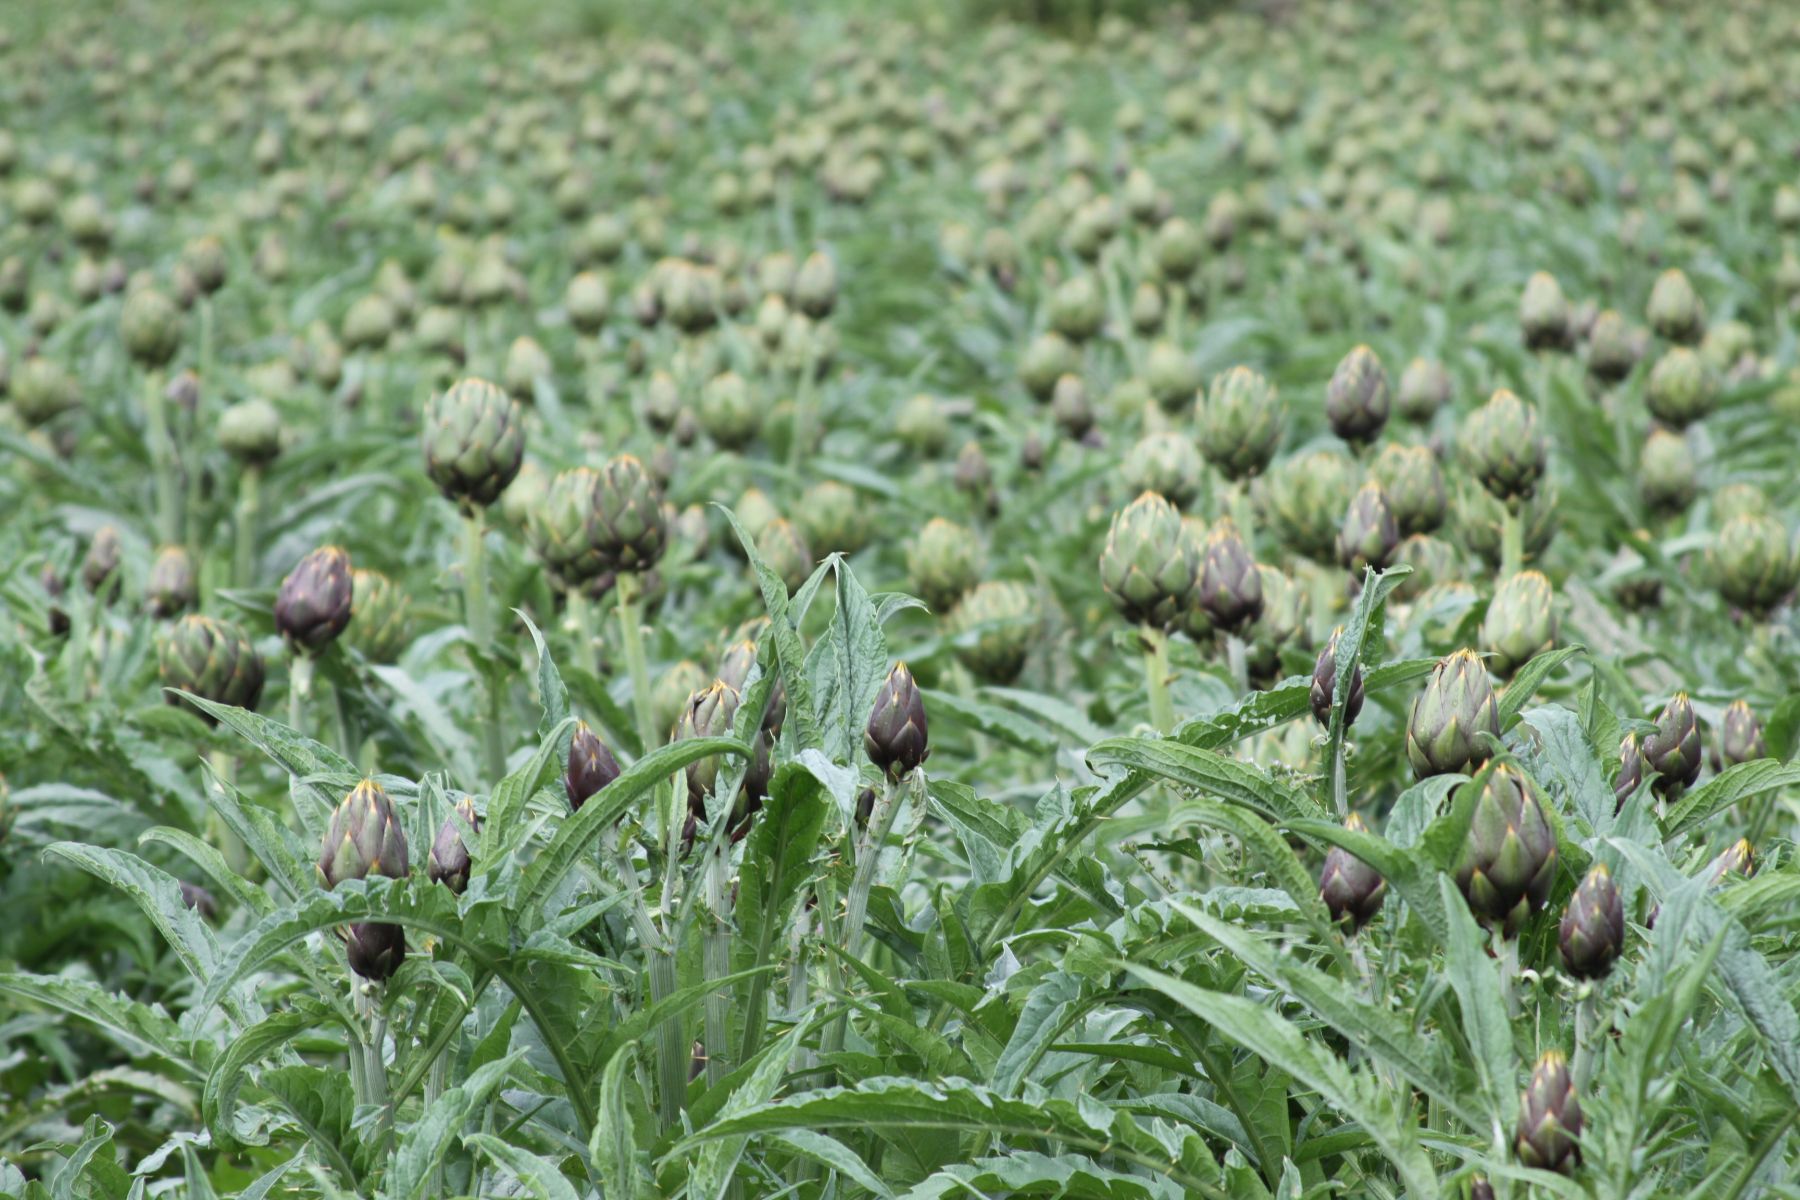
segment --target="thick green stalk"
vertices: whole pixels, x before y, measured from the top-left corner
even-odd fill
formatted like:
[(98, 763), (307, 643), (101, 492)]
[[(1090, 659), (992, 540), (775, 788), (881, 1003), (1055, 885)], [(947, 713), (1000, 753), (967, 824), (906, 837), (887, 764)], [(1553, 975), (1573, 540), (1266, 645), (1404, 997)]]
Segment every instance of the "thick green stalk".
[(288, 709), (289, 725), (297, 732), (305, 734), (303, 723), (306, 703), (311, 694), (314, 672), (314, 663), (311, 657), (305, 653), (295, 652), (290, 655), (290, 673), (288, 693)]
[[(691, 1052), (680, 1034), (682, 1026), (678, 1019), (670, 1018), (659, 1027), (657, 1036), (658, 1048), (659, 1112), (664, 1130), (674, 1130), (679, 1126), (681, 1113), (685, 1102), (687, 1069)], [(676, 963), (672, 953), (661, 948), (648, 952), (652, 1003), (672, 996), (677, 989)]]
[[(465, 621), (475, 648), (484, 658), (493, 656), (493, 631), (488, 599), (483, 512), (476, 506), (464, 515), (464, 555)], [(491, 675), (486, 676), (487, 717), (483, 732), (486, 773), (492, 784), (497, 784), (506, 774), (506, 760), (502, 727), (502, 685)]]
[(256, 538), (260, 502), (261, 466), (247, 465), (241, 470), (235, 521), (235, 538), (233, 564), (233, 585), (245, 589), (253, 584)]
[(1167, 632), (1145, 624), (1140, 637), (1145, 648), (1145, 680), (1151, 723), (1159, 734), (1167, 736), (1174, 728), (1174, 713), (1169, 689), (1170, 675)]
[(708, 853), (705, 884), (709, 918), (704, 941), (705, 974), (709, 983), (716, 984), (705, 1000), (706, 1079), (709, 1086), (722, 1082), (727, 1072), (730, 992), (716, 982), (731, 974), (730, 949), (729, 836), (722, 829)]
[(877, 876), (880, 858), (898, 808), (897, 799), (897, 785), (891, 780), (884, 780), (881, 791), (856, 850), (855, 871), (847, 903), (843, 935), (846, 954), (853, 959), (860, 956), (869, 897)]
[(1502, 525), (1502, 554), (1498, 579), (1502, 580), (1509, 579), (1520, 570), (1523, 558), (1522, 537), (1522, 517), (1509, 502), (1505, 507)]
[(597, 678), (599, 674), (597, 643), (592, 605), (583, 591), (578, 587), (566, 593), (568, 609), (576, 627), (577, 647), (577, 665)]
[(638, 598), (639, 578), (635, 573), (624, 572), (619, 574), (615, 585), (618, 617), (621, 629), (621, 643), (626, 659), (632, 687), (632, 698), (638, 732), (642, 746), (647, 753), (656, 743), (651, 703), (649, 675), (636, 603)]
[(169, 430), (165, 397), (160, 372), (150, 371), (145, 374), (144, 406), (146, 421), (146, 440), (151, 459), (154, 486), (156, 527), (159, 542), (164, 545), (177, 544), (180, 539), (180, 515), (177, 482), (175, 476), (174, 449)]
[(799, 380), (797, 384), (790, 435), (787, 466), (790, 472), (798, 475), (803, 454), (812, 441), (817, 421), (817, 402), (813, 354), (810, 345), (803, 355)]
[(1227, 635), (1226, 641), (1228, 666), (1235, 693), (1240, 697), (1247, 695), (1250, 690), (1248, 676), (1246, 644), (1239, 635)]
[(1590, 983), (1583, 985), (1577, 1004), (1574, 1054), (1572, 1060), (1572, 1075), (1577, 1090), (1584, 1090), (1591, 1077), (1595, 1059), (1594, 1040), (1598, 999), (1596, 986)]

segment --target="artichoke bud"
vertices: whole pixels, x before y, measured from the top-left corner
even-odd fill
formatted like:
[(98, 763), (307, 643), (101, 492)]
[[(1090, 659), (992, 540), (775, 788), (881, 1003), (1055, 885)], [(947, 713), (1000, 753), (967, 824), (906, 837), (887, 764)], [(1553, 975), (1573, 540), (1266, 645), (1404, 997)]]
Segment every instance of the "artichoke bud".
[(697, 414), (701, 428), (723, 449), (736, 450), (748, 445), (761, 432), (765, 414), (761, 398), (744, 377), (733, 371), (727, 371), (713, 377), (701, 388), (697, 406)]
[(1668, 797), (1678, 794), (1696, 780), (1701, 769), (1703, 756), (1701, 739), (1697, 719), (1686, 693), (1678, 692), (1667, 703), (1656, 720), (1656, 729), (1643, 738), (1641, 747), (1645, 765), (1659, 775), (1655, 785), (1659, 794)]
[[(1337, 674), (1336, 661), (1340, 638), (1344, 630), (1340, 626), (1335, 630), (1315, 661), (1309, 696), (1311, 710), (1321, 727), (1329, 727)], [(1344, 725), (1346, 729), (1353, 725), (1361, 711), (1365, 697), (1363, 674), (1359, 664), (1352, 676), (1344, 701)]]
[(1675, 346), (1667, 350), (1651, 369), (1645, 388), (1645, 403), (1651, 415), (1664, 424), (1676, 429), (1683, 429), (1709, 415), (1715, 406), (1719, 384), (1717, 373), (1697, 351), (1684, 346)]
[(1480, 734), (1500, 735), (1497, 704), (1485, 667), (1472, 650), (1462, 649), (1442, 659), (1432, 673), (1424, 691), (1414, 700), (1407, 728), (1407, 757), (1419, 778), (1474, 770), (1487, 760), (1489, 752)]
[[(191, 693), (217, 703), (253, 710), (259, 701), (264, 682), (264, 663), (251, 640), (238, 626), (199, 614), (191, 614), (159, 632), (157, 640), (158, 673), (163, 687)], [(181, 698), (171, 692), (165, 698), (170, 705), (182, 704)], [(209, 725), (217, 722), (208, 713), (201, 716)]]
[(1072, 440), (1081, 440), (1094, 426), (1095, 418), (1085, 385), (1079, 375), (1065, 374), (1059, 378), (1052, 391), (1051, 404), (1051, 415), (1058, 428)]
[(1536, 1064), (1527, 1087), (1521, 1095), (1520, 1110), (1514, 1138), (1514, 1151), (1524, 1166), (1568, 1175), (1581, 1161), (1579, 1141), (1583, 1126), (1582, 1112), (1568, 1064), (1561, 1053), (1553, 1050), (1545, 1053)]
[(1724, 764), (1728, 766), (1768, 757), (1762, 725), (1746, 701), (1739, 699), (1728, 705), (1723, 717), (1720, 739), (1720, 754)]
[(1498, 389), (1484, 406), (1470, 415), (1462, 425), (1460, 440), (1465, 459), (1484, 488), (1497, 499), (1511, 504), (1532, 497), (1545, 470), (1548, 453), (1548, 442), (1539, 427), (1535, 409), (1507, 389)]
[(1495, 1200), (1495, 1194), (1492, 1184), (1484, 1177), (1475, 1177), (1471, 1184), (1469, 1196), (1469, 1200)]
[(808, 255), (795, 274), (793, 284), (793, 300), (800, 311), (816, 321), (828, 317), (834, 309), (838, 296), (838, 282), (836, 268), (832, 259), (821, 251), (816, 251)]
[[(1320, 879), (1320, 893), (1334, 923), (1348, 923), (1352, 933), (1358, 931), (1379, 912), (1385, 898), (1386, 882), (1375, 869), (1340, 847), (1333, 846), (1327, 853)], [(1359, 814), (1351, 812), (1345, 820), (1345, 829), (1366, 834), (1367, 828)]]
[(352, 617), (354, 590), (350, 559), (345, 551), (335, 546), (324, 546), (309, 552), (283, 581), (277, 596), (274, 611), (276, 628), (297, 653), (310, 654), (322, 649), (343, 632)]
[(1662, 429), (1653, 429), (1642, 449), (1639, 468), (1639, 489), (1646, 506), (1654, 512), (1666, 515), (1679, 513), (1687, 508), (1698, 492), (1697, 469), (1685, 436)]
[(233, 404), (220, 415), (217, 431), (219, 444), (225, 452), (246, 466), (265, 466), (279, 455), (281, 448), (282, 426), (280, 415), (271, 403), (262, 398), (253, 398)]
[(867, 545), (870, 537), (868, 505), (854, 489), (834, 480), (824, 480), (814, 484), (803, 493), (799, 509), (798, 522), (807, 544), (817, 552), (853, 554)]
[(1147, 280), (1139, 283), (1133, 292), (1129, 313), (1132, 329), (1140, 335), (1146, 336), (1153, 333), (1161, 327), (1165, 316), (1165, 305), (1162, 291), (1153, 283)]
[(782, 580), (790, 595), (798, 591), (810, 576), (815, 565), (815, 556), (797, 526), (786, 518), (778, 517), (766, 524), (757, 535), (756, 542), (758, 550), (765, 562)]
[(466, 509), (489, 506), (509, 487), (522, 466), (525, 444), (525, 427), (517, 404), (496, 386), (478, 378), (462, 379), (427, 404), (424, 415), (423, 447), (427, 474), (445, 496)]
[(927, 720), (921, 695), (908, 668), (902, 662), (893, 667), (878, 693), (865, 729), (864, 749), (871, 762), (891, 779), (898, 780), (907, 776), (929, 756)]
[(652, 687), (651, 707), (654, 729), (673, 731), (690, 696), (707, 685), (708, 675), (699, 664), (690, 660), (684, 660), (664, 672)]
[(681, 393), (673, 377), (669, 372), (659, 369), (651, 374), (645, 385), (643, 411), (646, 422), (658, 433), (667, 433), (672, 429), (683, 410)]
[(536, 340), (528, 336), (520, 336), (510, 344), (503, 363), (501, 377), (508, 393), (519, 400), (528, 402), (535, 396), (535, 386), (538, 380), (550, 378), (554, 370), (548, 354)]
[(1147, 434), (1134, 445), (1121, 464), (1120, 471), (1126, 485), (1135, 493), (1155, 492), (1179, 509), (1186, 510), (1198, 498), (1204, 479), (1203, 464), (1199, 453), (1188, 438), (1177, 432), (1166, 430)]
[(1359, 580), (1367, 566), (1381, 571), (1388, 563), (1400, 540), (1398, 528), (1385, 490), (1379, 482), (1371, 481), (1362, 486), (1352, 499), (1340, 530), (1338, 546), (1340, 563)]
[(475, 810), (472, 796), (464, 796), (454, 807), (439, 829), (428, 856), (428, 876), (432, 882), (442, 883), (458, 896), (467, 888), (471, 870), (471, 857), (467, 842), (480, 832), (481, 822)]
[(1199, 569), (1199, 548), (1185, 531), (1179, 512), (1163, 497), (1148, 490), (1114, 516), (1099, 563), (1100, 580), (1110, 599), (1128, 620), (1167, 629), (1191, 600)]
[[(1005, 686), (1017, 681), (1036, 637), (1039, 621), (1033, 594), (1025, 585), (1010, 581), (984, 581), (967, 594), (950, 614), (948, 627), (958, 638), (957, 657), (982, 682)], [(974, 639), (967, 644), (960, 644), (966, 634)]]
[[(1305, 634), (1310, 600), (1285, 572), (1272, 565), (1259, 563), (1256, 567), (1261, 578), (1264, 600), (1262, 612), (1245, 633), (1247, 677), (1252, 686), (1261, 689), (1271, 685), (1282, 676), (1282, 650), (1291, 643), (1306, 649), (1310, 644)], [(1195, 544), (1204, 546), (1205, 539), (1202, 531)], [(1197, 606), (1188, 605), (1187, 614), (1195, 614)]]
[(1357, 444), (1369, 442), (1379, 435), (1388, 418), (1390, 404), (1389, 385), (1385, 369), (1372, 349), (1365, 345), (1357, 345), (1339, 362), (1327, 386), (1325, 407), (1327, 419), (1334, 433), (1345, 440)]
[(947, 613), (980, 577), (982, 556), (980, 544), (967, 528), (940, 517), (934, 517), (923, 526), (908, 548), (906, 556), (908, 577), (913, 590), (934, 612)]
[(918, 457), (934, 457), (942, 451), (948, 440), (950, 432), (948, 421), (936, 399), (930, 395), (920, 394), (912, 397), (902, 405), (895, 420), (894, 432), (902, 445)]
[(1624, 804), (1642, 783), (1644, 772), (1644, 761), (1640, 739), (1636, 733), (1629, 733), (1622, 740), (1620, 750), (1620, 768), (1614, 780), (1615, 812), (1621, 810)]
[(620, 768), (613, 754), (601, 738), (584, 722), (580, 722), (573, 733), (564, 776), (565, 790), (572, 809), (578, 811), (586, 801), (616, 779), (620, 773)]
[(180, 614), (195, 604), (197, 593), (193, 560), (186, 548), (179, 545), (168, 545), (159, 549), (153, 561), (146, 591), (148, 609), (154, 617), (167, 618)]
[(1506, 678), (1535, 655), (1551, 647), (1556, 639), (1552, 588), (1547, 578), (1535, 569), (1517, 572), (1497, 587), (1482, 624), (1480, 635), (1481, 649), (1489, 654), (1489, 666), (1501, 677)]
[(1536, 785), (1530, 778), (1503, 764), (1487, 773), (1475, 802), (1471, 823), (1455, 879), (1474, 916), (1484, 924), (1501, 930), (1505, 937), (1513, 937), (1525, 921), (1547, 901), (1555, 876), (1558, 855), (1555, 831)]
[(1395, 397), (1395, 406), (1399, 416), (1406, 420), (1419, 424), (1428, 423), (1449, 400), (1453, 390), (1451, 377), (1441, 362), (1415, 357), (1402, 373)]
[(209, 234), (193, 239), (184, 246), (179, 261), (186, 267), (201, 290), (208, 294), (217, 292), (225, 283), (229, 268), (229, 261), (225, 247), (219, 236)]
[(1570, 899), (1559, 924), (1559, 952), (1564, 967), (1570, 974), (1583, 979), (1599, 979), (1607, 975), (1621, 953), (1625, 934), (1623, 906), (1618, 890), (1605, 866), (1597, 863), (1589, 872)]
[(396, 317), (390, 301), (380, 293), (370, 293), (359, 298), (351, 304), (344, 317), (342, 327), (342, 340), (346, 347), (355, 350), (378, 350), (385, 346), (394, 331)]
[(666, 545), (666, 522), (659, 489), (640, 460), (625, 453), (612, 458), (595, 478), (590, 541), (606, 566), (618, 572), (643, 572), (656, 565)]
[(1151, 246), (1152, 257), (1160, 274), (1171, 280), (1182, 281), (1192, 276), (1200, 264), (1204, 249), (1204, 241), (1200, 231), (1182, 217), (1170, 217), (1158, 227)]
[(1759, 514), (1742, 514), (1726, 520), (1715, 537), (1710, 556), (1714, 586), (1727, 601), (1760, 619), (1783, 602), (1794, 587), (1798, 564), (1792, 551), (1787, 531), (1775, 517)]
[(1105, 299), (1093, 276), (1083, 272), (1066, 279), (1051, 293), (1048, 303), (1048, 316), (1051, 327), (1059, 334), (1073, 342), (1084, 342), (1100, 332), (1106, 316)]
[(410, 601), (405, 591), (392, 579), (379, 571), (358, 568), (352, 571), (352, 619), (345, 633), (348, 643), (372, 663), (390, 663), (396, 660), (410, 642)]
[(1342, 513), (1346, 512), (1357, 488), (1355, 467), (1342, 453), (1319, 451), (1283, 460), (1269, 475), (1262, 502), (1283, 543), (1295, 552), (1322, 563), (1335, 561)]
[(1730, 876), (1749, 878), (1755, 874), (1756, 864), (1754, 849), (1747, 838), (1742, 838), (1709, 863), (1703, 874), (1710, 886), (1718, 886)]
[(1693, 345), (1699, 343), (1705, 333), (1705, 307), (1685, 274), (1677, 268), (1663, 271), (1654, 285), (1648, 302), (1647, 317), (1649, 324), (1658, 336), (1681, 345)]
[(383, 923), (356, 923), (349, 926), (346, 933), (346, 956), (349, 967), (358, 976), (375, 983), (383, 983), (397, 971), (404, 960), (407, 950), (403, 928), (398, 925)]
[(1194, 401), (1203, 380), (1201, 368), (1188, 353), (1167, 340), (1159, 340), (1151, 345), (1144, 369), (1144, 380), (1153, 399), (1165, 410), (1171, 412)]
[[(676, 725), (674, 740), (730, 736), (741, 697), (738, 692), (725, 683), (717, 681), (707, 687), (691, 694)], [(719, 763), (716, 757), (710, 755), (691, 764), (686, 768), (690, 814), (704, 820), (704, 797), (712, 791), (717, 780)]]
[(1386, 493), (1388, 504), (1401, 537), (1433, 532), (1442, 525), (1447, 511), (1447, 496), (1442, 471), (1435, 454), (1426, 446), (1410, 446), (1394, 443), (1383, 447), (1371, 466), (1371, 474)]
[(1608, 309), (1598, 314), (1588, 334), (1587, 367), (1590, 374), (1603, 383), (1615, 384), (1627, 377), (1636, 366), (1643, 353), (1638, 335), (1618, 312)]
[(64, 412), (78, 405), (80, 401), (78, 386), (73, 376), (55, 360), (39, 356), (27, 356), (20, 365), (10, 384), (10, 395), (13, 409), (28, 427), (34, 428), (45, 424)]
[(604, 279), (594, 272), (583, 271), (572, 278), (565, 292), (564, 302), (571, 326), (579, 333), (590, 336), (598, 333), (605, 324), (611, 305), (611, 295)]
[(372, 874), (404, 879), (409, 869), (408, 849), (399, 815), (386, 791), (372, 779), (364, 779), (345, 798), (332, 815), (316, 867), (321, 884), (329, 891), (343, 879), (362, 879)]
[(1198, 580), (1198, 603), (1214, 626), (1228, 633), (1238, 633), (1261, 615), (1264, 605), (1261, 575), (1246, 543), (1230, 519), (1221, 519), (1210, 532), (1204, 548)]
[(112, 524), (99, 526), (90, 541), (81, 564), (80, 573), (84, 587), (91, 593), (98, 595), (117, 577), (121, 558), (121, 544), (119, 532)]
[(1058, 379), (1067, 374), (1078, 374), (1082, 366), (1080, 356), (1073, 346), (1059, 333), (1051, 331), (1039, 335), (1027, 345), (1019, 361), (1018, 372), (1020, 380), (1032, 397), (1041, 402), (1049, 399)]
[(151, 288), (142, 287), (134, 290), (126, 298), (120, 311), (120, 334), (126, 349), (132, 358), (145, 367), (159, 368), (167, 364), (179, 349), (181, 337), (181, 315), (175, 304), (162, 293)]
[(1282, 436), (1282, 415), (1276, 391), (1270, 382), (1248, 367), (1238, 366), (1215, 377), (1203, 399), (1197, 402), (1198, 447), (1209, 462), (1229, 479), (1240, 480), (1261, 474), (1272, 459)]
[(1521, 297), (1519, 315), (1524, 344), (1531, 350), (1563, 351), (1572, 348), (1573, 340), (1570, 306), (1555, 277), (1540, 270), (1530, 277)]

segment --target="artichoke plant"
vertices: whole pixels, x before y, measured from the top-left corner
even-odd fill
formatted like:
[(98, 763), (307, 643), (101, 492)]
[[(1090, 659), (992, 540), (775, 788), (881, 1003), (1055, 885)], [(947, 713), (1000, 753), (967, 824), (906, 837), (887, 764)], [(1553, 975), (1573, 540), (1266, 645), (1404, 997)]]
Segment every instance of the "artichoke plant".
[(1547, 900), (1555, 878), (1558, 855), (1556, 830), (1535, 781), (1508, 765), (1500, 764), (1486, 774), (1475, 802), (1471, 822), (1455, 879), (1476, 919), (1511, 938)]
[(1391, 443), (1384, 446), (1371, 465), (1371, 474), (1384, 492), (1400, 537), (1430, 533), (1441, 527), (1447, 512), (1447, 499), (1443, 474), (1435, 454), (1427, 447)]
[(1530, 277), (1521, 296), (1519, 317), (1524, 343), (1531, 350), (1566, 351), (1574, 344), (1570, 307), (1555, 277), (1540, 270)]
[(1339, 532), (1338, 551), (1339, 562), (1359, 581), (1366, 568), (1385, 569), (1400, 540), (1399, 530), (1386, 491), (1379, 482), (1371, 481), (1363, 485), (1352, 499)]
[(987, 580), (968, 593), (951, 613), (946, 627), (957, 636), (957, 657), (979, 681), (1008, 686), (1017, 681), (1035, 639), (1040, 623), (1036, 601), (1029, 587), (1013, 581)]
[(589, 540), (608, 569), (620, 572), (642, 572), (651, 569), (661, 557), (666, 543), (666, 521), (659, 488), (637, 457), (625, 453), (610, 460), (595, 479)]
[(1698, 352), (1685, 346), (1675, 346), (1666, 351), (1651, 369), (1645, 390), (1645, 406), (1657, 420), (1674, 429), (1684, 429), (1709, 415), (1716, 406), (1719, 384), (1715, 370)]
[(1282, 460), (1262, 482), (1261, 503), (1273, 532), (1294, 552), (1321, 563), (1336, 561), (1341, 521), (1358, 487), (1356, 467), (1342, 452), (1317, 451)]
[(1447, 370), (1439, 361), (1415, 357), (1402, 373), (1394, 398), (1396, 412), (1403, 419), (1419, 424), (1429, 423), (1436, 414), (1450, 399), (1454, 385)]
[(1548, 454), (1548, 441), (1539, 427), (1536, 409), (1507, 389), (1496, 390), (1485, 405), (1464, 420), (1459, 437), (1464, 458), (1483, 487), (1498, 500), (1514, 505), (1532, 497), (1544, 473)]
[(1199, 452), (1188, 438), (1178, 433), (1166, 430), (1148, 434), (1137, 442), (1127, 454), (1120, 467), (1120, 473), (1127, 487), (1136, 494), (1155, 493), (1182, 511), (1190, 508), (1201, 493), (1204, 477), (1203, 463)]
[(1650, 326), (1658, 336), (1683, 346), (1698, 345), (1705, 332), (1706, 319), (1704, 305), (1685, 273), (1678, 269), (1668, 269), (1660, 275), (1653, 287), (1648, 302), (1646, 315)]
[(1763, 758), (1768, 756), (1761, 722), (1745, 700), (1739, 699), (1732, 702), (1725, 711), (1721, 724), (1719, 752), (1724, 765), (1729, 766)]
[(1267, 467), (1280, 443), (1283, 425), (1282, 414), (1276, 390), (1268, 380), (1248, 367), (1238, 366), (1214, 377), (1205, 395), (1197, 402), (1196, 425), (1199, 448), (1204, 457), (1228, 479), (1240, 480), (1261, 474)]
[(347, 644), (373, 663), (393, 663), (411, 642), (410, 599), (398, 583), (383, 573), (372, 569), (356, 568), (352, 573), (352, 618), (344, 634)]
[(903, 779), (922, 764), (929, 755), (928, 724), (922, 698), (910, 672), (903, 662), (894, 666), (878, 692), (864, 733), (864, 749), (871, 762), (892, 779)]
[(437, 832), (428, 856), (427, 873), (431, 881), (442, 884), (459, 896), (466, 890), (472, 866), (469, 844), (480, 831), (481, 821), (475, 810), (473, 798), (466, 795), (458, 801)]
[(605, 742), (584, 722), (578, 722), (572, 735), (564, 775), (565, 791), (572, 810), (579, 811), (585, 802), (615, 780), (621, 772), (618, 762)]
[(167, 545), (159, 549), (153, 562), (146, 588), (146, 606), (153, 616), (160, 618), (173, 617), (193, 607), (198, 596), (192, 556), (183, 545)]
[(1579, 1142), (1583, 1127), (1583, 1116), (1574, 1081), (1565, 1057), (1553, 1049), (1544, 1053), (1535, 1066), (1528, 1085), (1521, 1095), (1520, 1110), (1514, 1137), (1514, 1149), (1522, 1165), (1563, 1174), (1570, 1174), (1581, 1161)]
[(1622, 810), (1624, 804), (1642, 784), (1645, 766), (1640, 738), (1636, 733), (1629, 733), (1622, 739), (1620, 749), (1620, 767), (1614, 779), (1615, 812)]
[(596, 497), (599, 489), (599, 474), (590, 468), (578, 467), (560, 473), (553, 479), (541, 502), (531, 513), (530, 534), (535, 550), (556, 581), (565, 589), (581, 588), (608, 570), (608, 563), (599, 546), (597, 535)]
[(1715, 536), (1709, 558), (1709, 570), (1713, 585), (1727, 602), (1757, 618), (1763, 618), (1788, 598), (1800, 574), (1800, 560), (1795, 557), (1787, 530), (1774, 517), (1758, 514), (1740, 514), (1725, 521)]
[(517, 403), (496, 386), (482, 379), (466, 378), (428, 402), (423, 417), (423, 447), (427, 474), (443, 494), (466, 510), (493, 504), (517, 477), (523, 461), (526, 437), (524, 423)]
[(1500, 736), (1497, 702), (1486, 669), (1474, 652), (1463, 648), (1441, 660), (1433, 671), (1423, 692), (1414, 700), (1406, 733), (1407, 757), (1419, 778), (1476, 769), (1490, 755), (1481, 735)]
[(907, 548), (906, 565), (912, 589), (935, 612), (946, 613), (979, 580), (982, 560), (981, 546), (973, 533), (965, 527), (940, 517), (933, 517), (922, 527)]

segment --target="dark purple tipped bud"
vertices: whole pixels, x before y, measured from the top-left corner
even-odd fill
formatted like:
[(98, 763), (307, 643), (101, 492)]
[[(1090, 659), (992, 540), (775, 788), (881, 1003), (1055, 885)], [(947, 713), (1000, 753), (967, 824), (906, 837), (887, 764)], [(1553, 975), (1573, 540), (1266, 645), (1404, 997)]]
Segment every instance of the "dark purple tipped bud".
[[(1320, 880), (1320, 893), (1335, 923), (1348, 922), (1352, 932), (1357, 931), (1378, 913), (1385, 898), (1386, 883), (1375, 869), (1341, 848), (1334, 847), (1327, 852)], [(1345, 820), (1346, 829), (1367, 833), (1367, 827), (1357, 813), (1351, 813)]]
[(1606, 866), (1597, 864), (1590, 871), (1569, 901), (1559, 926), (1559, 951), (1565, 969), (1580, 979), (1602, 978), (1609, 973), (1623, 948), (1625, 932), (1622, 900)]
[(894, 779), (904, 778), (928, 757), (927, 719), (920, 693), (908, 668), (902, 662), (893, 668), (878, 694), (865, 731), (865, 751), (872, 762)]
[(441, 826), (433, 843), (428, 859), (428, 876), (432, 881), (444, 884), (455, 894), (461, 895), (468, 885), (472, 865), (468, 842), (479, 832), (480, 822), (471, 797), (464, 796)]
[(348, 553), (335, 546), (326, 546), (310, 551), (283, 581), (277, 597), (274, 613), (277, 630), (297, 652), (305, 654), (319, 651), (341, 634), (350, 621), (353, 601), (353, 577)]
[[(1335, 630), (1315, 661), (1309, 698), (1312, 713), (1321, 726), (1329, 727), (1336, 681), (1336, 659), (1342, 627)], [(1362, 672), (1359, 664), (1353, 675), (1344, 702), (1344, 725), (1346, 729), (1354, 724), (1363, 706), (1365, 696)]]
[(613, 754), (603, 741), (584, 721), (577, 725), (572, 738), (564, 779), (566, 792), (572, 809), (578, 811), (586, 801), (616, 779), (620, 773), (620, 768)]

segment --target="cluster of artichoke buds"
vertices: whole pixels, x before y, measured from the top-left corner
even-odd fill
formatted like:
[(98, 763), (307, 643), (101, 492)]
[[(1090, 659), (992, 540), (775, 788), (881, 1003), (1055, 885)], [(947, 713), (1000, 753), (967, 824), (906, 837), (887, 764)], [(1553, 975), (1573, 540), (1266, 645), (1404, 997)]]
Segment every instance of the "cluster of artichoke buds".
[[(331, 818), (316, 867), (321, 884), (329, 891), (344, 879), (363, 879), (373, 874), (401, 880), (409, 871), (408, 848), (400, 817), (386, 791), (373, 780), (363, 780), (345, 797)], [(358, 975), (375, 983), (385, 982), (398, 969), (406, 954), (404, 931), (398, 926), (386, 923), (353, 923), (345, 933), (349, 966)]]

